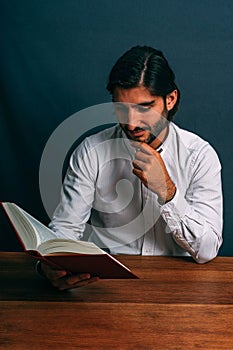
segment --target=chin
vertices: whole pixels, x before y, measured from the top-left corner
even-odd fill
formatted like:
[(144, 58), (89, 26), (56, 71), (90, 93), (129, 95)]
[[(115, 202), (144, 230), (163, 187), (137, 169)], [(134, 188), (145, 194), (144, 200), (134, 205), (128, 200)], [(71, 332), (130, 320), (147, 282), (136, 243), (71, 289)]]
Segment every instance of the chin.
[(137, 142), (141, 142), (144, 143), (142, 142), (147, 143), (148, 142), (148, 138), (136, 138), (132, 137), (131, 139)]

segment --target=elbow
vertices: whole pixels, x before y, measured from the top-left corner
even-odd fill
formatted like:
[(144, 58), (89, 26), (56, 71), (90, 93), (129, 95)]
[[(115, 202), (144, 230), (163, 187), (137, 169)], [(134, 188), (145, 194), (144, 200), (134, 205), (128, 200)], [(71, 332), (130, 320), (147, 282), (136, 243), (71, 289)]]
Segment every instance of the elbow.
[(199, 264), (204, 264), (211, 261), (212, 260), (217, 257), (218, 253), (223, 241), (222, 236), (223, 235), (212, 235), (211, 238), (211, 240), (204, 240), (200, 246), (199, 245), (199, 250), (193, 254), (191, 254), (195, 261)]
[(199, 264), (204, 264), (209, 262), (214, 259), (217, 255), (218, 254), (212, 255), (210, 256), (209, 254), (205, 254), (199, 255), (199, 254), (194, 257), (192, 258)]
[(215, 247), (211, 250), (205, 249), (199, 250), (199, 252), (195, 254), (192, 254), (193, 259), (199, 264), (204, 264), (211, 261), (212, 260), (217, 257), (219, 249), (221, 245), (220, 243), (219, 245)]

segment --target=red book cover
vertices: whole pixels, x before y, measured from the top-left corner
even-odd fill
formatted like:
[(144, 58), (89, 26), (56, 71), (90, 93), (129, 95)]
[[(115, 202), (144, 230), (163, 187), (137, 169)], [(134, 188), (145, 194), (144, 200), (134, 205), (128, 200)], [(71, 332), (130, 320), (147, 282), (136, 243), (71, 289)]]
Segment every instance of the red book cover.
[(113, 257), (106, 253), (107, 254), (85, 255), (79, 254), (55, 255), (55, 254), (44, 256), (45, 260), (49, 262), (74, 274), (79, 273), (90, 273), (91, 276), (97, 276), (103, 279), (127, 279), (132, 278), (134, 279), (139, 278)]
[[(94, 253), (74, 253), (67, 250), (59, 251), (54, 251), (54, 249), (52, 254), (42, 254), (40, 250), (41, 245), (40, 244), (37, 250), (37, 243), (29, 248), (28, 237), (32, 233), (30, 229), (35, 226), (35, 219), (37, 222), (37, 232), (39, 232), (41, 228), (45, 226), (13, 203), (2, 203), (0, 202), (23, 248), (25, 252), (38, 259), (43, 261), (48, 264), (57, 268), (62, 269), (74, 274), (79, 273), (88, 273), (92, 276), (97, 276), (104, 279), (118, 279), (139, 278), (116, 259), (103, 251), (96, 246)], [(53, 240), (60, 245), (62, 240), (59, 239)], [(46, 228), (48, 231), (48, 238), (52, 234), (50, 229)], [(24, 225), (20, 225), (21, 222), (24, 221)], [(95, 253), (97, 248), (97, 250), (100, 254)], [(87, 244), (94, 244), (92, 243), (86, 243)], [(15, 207), (17, 211), (14, 211)], [(50, 243), (49, 238), (48, 243)], [(45, 241), (47, 247), (47, 241), (46, 242)]]

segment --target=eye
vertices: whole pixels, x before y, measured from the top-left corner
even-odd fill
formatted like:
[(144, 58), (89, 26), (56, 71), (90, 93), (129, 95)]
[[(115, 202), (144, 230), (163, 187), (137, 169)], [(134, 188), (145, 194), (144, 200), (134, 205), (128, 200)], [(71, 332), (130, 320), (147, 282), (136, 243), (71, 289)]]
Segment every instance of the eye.
[(121, 103), (114, 103), (114, 108), (116, 113), (121, 113), (119, 114), (126, 113), (128, 109), (126, 105), (125, 107), (125, 104)]
[(138, 105), (137, 107), (137, 111), (140, 113), (147, 113), (150, 109), (150, 107), (147, 107)]

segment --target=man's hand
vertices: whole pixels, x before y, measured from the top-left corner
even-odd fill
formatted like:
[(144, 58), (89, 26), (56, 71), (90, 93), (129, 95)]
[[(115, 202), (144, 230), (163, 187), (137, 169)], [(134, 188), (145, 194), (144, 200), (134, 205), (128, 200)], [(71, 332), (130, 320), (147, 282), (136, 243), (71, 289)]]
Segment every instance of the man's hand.
[(41, 270), (45, 277), (49, 278), (48, 279), (52, 284), (52, 285), (60, 290), (65, 290), (82, 287), (99, 280), (99, 279), (100, 278), (96, 277), (91, 278), (90, 274), (86, 273), (84, 274), (74, 275), (70, 275), (66, 272), (68, 271), (60, 270), (56, 269), (48, 265), (41, 262)]
[(176, 188), (169, 175), (160, 153), (153, 149), (152, 147), (145, 143), (134, 142), (132, 145), (137, 149), (133, 163), (133, 173), (141, 180), (143, 184), (158, 195), (158, 199), (160, 203), (165, 203), (169, 201), (175, 196)]

